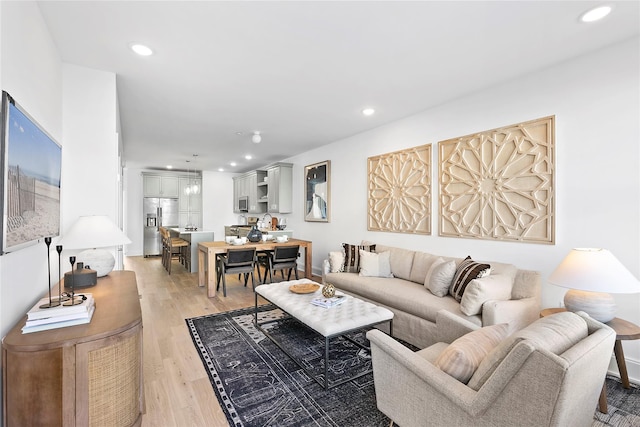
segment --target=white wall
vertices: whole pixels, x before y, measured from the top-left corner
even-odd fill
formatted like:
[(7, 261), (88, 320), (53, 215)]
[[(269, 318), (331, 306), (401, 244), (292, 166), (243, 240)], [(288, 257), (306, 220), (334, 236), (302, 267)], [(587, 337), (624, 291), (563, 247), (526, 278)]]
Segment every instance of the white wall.
[[(356, 243), (363, 239), (433, 253), (461, 257), (469, 255), (478, 259), (511, 262), (522, 268), (541, 271), (543, 286), (543, 307), (557, 307), (566, 290), (546, 283), (548, 277), (572, 247), (603, 247), (609, 249), (636, 277), (640, 279), (640, 100), (640, 41), (636, 38), (600, 51), (465, 97), (376, 129), (288, 159), (294, 163), (294, 208), (296, 212), (289, 221), (297, 236), (313, 241), (313, 266), (317, 273), (328, 251), (339, 249), (342, 242)], [(556, 245), (515, 243), (438, 237), (437, 210), (437, 142), (442, 140), (542, 117), (556, 115)], [(433, 172), (432, 236), (367, 231), (367, 157), (428, 143), (433, 144)], [(330, 224), (304, 222), (302, 214), (303, 166), (325, 160), (331, 160), (331, 220)], [(618, 317), (640, 324), (640, 294), (614, 296), (619, 307)], [(623, 345), (631, 378), (640, 379), (640, 341), (624, 341)]]
[[(115, 78), (113, 74), (63, 64), (35, 2), (0, 2), (0, 57), (1, 65), (0, 86), (14, 97), (62, 146), (61, 215), (61, 228), (62, 234), (78, 215), (101, 212), (116, 218), (117, 186), (114, 182), (117, 175), (116, 101)], [(0, 257), (0, 333), (3, 337), (24, 315), (29, 308), (47, 291), (48, 284), (46, 247), (42, 242), (38, 244)], [(58, 282), (57, 254), (54, 249), (51, 254), (52, 264), (51, 268), (52, 282)], [(70, 266), (68, 262), (61, 269), (66, 272)], [(54, 248), (59, 239), (55, 239), (50, 248)], [(68, 258), (70, 252), (64, 251), (63, 256)]]
[[(64, 147), (62, 135), (62, 63), (35, 3), (0, 2), (1, 18), (0, 24), (1, 40), (0, 53), (2, 74), (0, 78), (0, 86), (12, 95), (47, 132), (53, 136)], [(47, 291), (48, 280), (47, 269), (47, 252), (44, 242), (0, 257), (0, 333), (3, 337), (8, 331), (26, 312), (35, 301)], [(58, 259), (54, 249), (52, 256), (53, 260)], [(50, 247), (55, 249), (55, 239)], [(57, 267), (51, 274), (57, 274)]]

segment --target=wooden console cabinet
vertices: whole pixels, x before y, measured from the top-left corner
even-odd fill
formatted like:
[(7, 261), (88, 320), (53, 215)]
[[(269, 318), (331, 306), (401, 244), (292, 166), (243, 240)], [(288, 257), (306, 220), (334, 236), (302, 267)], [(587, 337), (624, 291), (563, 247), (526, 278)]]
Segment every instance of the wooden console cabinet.
[(27, 334), (21, 334), (21, 328), (25, 325), (26, 315), (7, 335), (2, 342), (3, 395), (3, 421), (5, 426), (139, 426), (144, 412), (144, 401), (142, 343), (142, 318), (135, 273), (131, 271), (115, 271), (99, 279), (96, 286), (80, 290), (94, 295), (96, 307), (91, 323)]

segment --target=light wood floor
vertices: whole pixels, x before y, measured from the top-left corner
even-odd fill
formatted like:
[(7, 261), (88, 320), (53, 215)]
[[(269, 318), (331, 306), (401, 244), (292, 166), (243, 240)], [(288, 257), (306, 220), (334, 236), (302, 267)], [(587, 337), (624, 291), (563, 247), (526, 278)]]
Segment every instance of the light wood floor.
[(205, 286), (201, 288), (197, 286), (198, 273), (188, 273), (176, 260), (172, 265), (171, 276), (164, 270), (159, 257), (125, 257), (124, 268), (136, 272), (138, 289), (140, 294), (143, 319), (144, 367), (144, 377), (146, 404), (146, 412), (142, 420), (142, 427), (228, 426), (226, 419), (220, 407), (207, 375), (186, 326), (185, 319), (202, 315), (217, 313), (254, 305), (254, 299), (250, 279), (246, 289), (236, 276), (227, 275), (227, 298), (220, 296), (208, 299)]

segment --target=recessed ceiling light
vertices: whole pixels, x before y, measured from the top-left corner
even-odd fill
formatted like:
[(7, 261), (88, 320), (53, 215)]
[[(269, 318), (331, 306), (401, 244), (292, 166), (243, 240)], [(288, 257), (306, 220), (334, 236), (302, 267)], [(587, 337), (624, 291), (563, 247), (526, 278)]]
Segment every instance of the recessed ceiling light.
[(220, 172), (224, 172), (224, 168), (218, 168), (219, 173)]
[(229, 162), (230, 166), (235, 167), (237, 165), (236, 162), (230, 162), (230, 164)]
[(239, 136), (243, 135), (243, 132), (239, 131), (235, 133), (235, 134)]
[(580, 20), (582, 22), (588, 23), (597, 21), (607, 16), (611, 12), (612, 8), (609, 6), (599, 6), (588, 11), (581, 15)]
[(252, 156), (250, 155), (246, 155), (245, 158), (247, 160), (251, 160), (252, 158)]
[(166, 167), (167, 169), (171, 169), (174, 167), (171, 165), (167, 165)]
[(152, 49), (145, 45), (137, 43), (133, 43), (129, 46), (133, 51), (139, 55), (144, 56), (149, 56), (153, 54), (153, 53)]
[(376, 111), (372, 108), (366, 108), (362, 110), (362, 114), (366, 116), (370, 116), (374, 114), (375, 112)]

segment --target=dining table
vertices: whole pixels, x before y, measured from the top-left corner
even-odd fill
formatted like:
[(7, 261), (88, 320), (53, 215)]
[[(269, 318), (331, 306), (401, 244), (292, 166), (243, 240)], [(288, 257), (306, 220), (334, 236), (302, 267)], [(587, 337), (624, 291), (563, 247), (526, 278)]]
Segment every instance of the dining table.
[(304, 274), (306, 278), (312, 279), (312, 242), (300, 239), (291, 238), (285, 242), (279, 242), (271, 240), (256, 242), (250, 242), (240, 245), (220, 241), (198, 242), (198, 283), (200, 287), (207, 286), (208, 297), (212, 298), (216, 296), (217, 281), (216, 273), (216, 254), (224, 254), (230, 249), (247, 248), (251, 248), (255, 247), (257, 251), (268, 251), (273, 250), (278, 246), (285, 246), (298, 245), (305, 251)]

